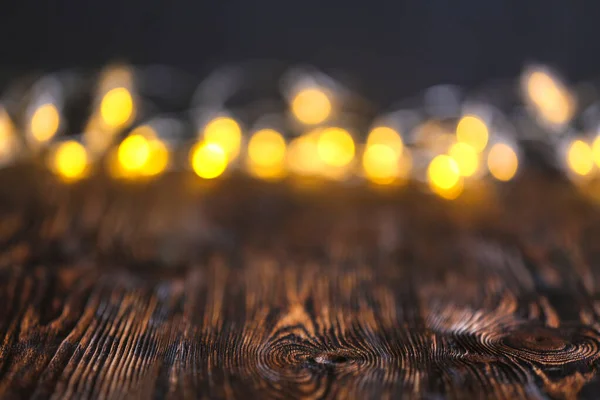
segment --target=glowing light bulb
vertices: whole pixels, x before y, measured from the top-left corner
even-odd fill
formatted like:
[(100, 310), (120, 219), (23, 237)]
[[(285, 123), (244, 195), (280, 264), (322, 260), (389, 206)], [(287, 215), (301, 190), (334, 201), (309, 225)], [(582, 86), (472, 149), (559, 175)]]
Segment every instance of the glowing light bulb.
[(450, 196), (456, 186), (462, 184), (462, 179), (459, 167), (456, 161), (451, 157), (447, 155), (438, 155), (430, 162), (427, 173), (429, 184), (432, 190), (436, 193), (444, 196)]
[(107, 92), (102, 99), (100, 106), (100, 113), (102, 120), (107, 127), (113, 129), (117, 129), (123, 127), (132, 119), (134, 112), (134, 105), (132, 96), (129, 90), (124, 87), (118, 87)]
[(399, 156), (396, 150), (390, 146), (383, 144), (375, 143), (377, 144), (368, 145), (363, 155), (363, 167), (366, 177), (374, 183), (383, 185), (392, 183), (399, 176)]
[(479, 157), (477, 152), (474, 148), (467, 144), (459, 142), (452, 145), (449, 150), (448, 154), (455, 160), (459, 168), (460, 174), (465, 177), (469, 177), (475, 174), (479, 167)]
[(200, 177), (204, 179), (213, 179), (223, 174), (227, 167), (228, 163), (228, 158), (225, 150), (218, 143), (205, 142), (201, 142), (192, 149), (190, 156), (191, 165), (195, 173)]
[(372, 129), (367, 138), (367, 146), (378, 144), (387, 146), (393, 150), (397, 155), (401, 155), (404, 147), (402, 139), (398, 132), (391, 128), (383, 126)]
[(117, 157), (122, 169), (127, 172), (133, 172), (140, 171), (148, 161), (150, 156), (150, 147), (148, 139), (139, 134), (131, 134), (121, 143), (118, 149)]
[(52, 168), (55, 173), (66, 181), (73, 181), (78, 180), (85, 176), (88, 164), (88, 159), (86, 150), (81, 144), (73, 140), (69, 140), (62, 143), (57, 147), (54, 153)]
[(491, 148), (488, 154), (487, 161), (487, 165), (490, 172), (495, 179), (502, 181), (509, 181), (514, 177), (518, 169), (518, 158), (516, 152), (508, 145), (504, 143), (496, 143)]
[(286, 142), (282, 135), (277, 131), (270, 129), (264, 129), (255, 133), (251, 138), (248, 144), (248, 166), (250, 173), (260, 178), (267, 179), (277, 179), (285, 174), (284, 166), (286, 153)]
[(581, 140), (574, 140), (570, 145), (567, 151), (567, 163), (570, 169), (576, 174), (582, 176), (586, 176), (591, 173), (594, 166), (594, 156), (591, 147), (586, 143)]
[(30, 125), (30, 131), (33, 138), (40, 143), (45, 143), (54, 137), (58, 130), (60, 123), (60, 116), (55, 104), (47, 103), (38, 107), (32, 115)]
[(329, 117), (332, 107), (329, 97), (321, 90), (317, 88), (306, 88), (297, 93), (292, 100), (291, 105), (291, 109), (294, 116), (301, 122), (308, 125), (312, 125), (322, 123)]
[(335, 128), (326, 128), (319, 135), (317, 143), (317, 151), (320, 158), (326, 165), (336, 167), (345, 167), (353, 160), (355, 152), (355, 147), (353, 138), (345, 129)]
[(489, 131), (485, 122), (478, 117), (473, 115), (467, 115), (462, 117), (457, 126), (456, 131), (457, 140), (462, 143), (469, 145), (477, 152), (482, 152), (487, 145), (489, 138)]
[(204, 140), (207, 142), (219, 145), (225, 152), (229, 160), (232, 160), (236, 158), (240, 149), (242, 136), (242, 132), (239, 124), (234, 119), (227, 117), (218, 117), (207, 124), (204, 129)]
[(539, 70), (531, 73), (528, 77), (526, 86), (529, 99), (534, 105), (539, 114), (546, 120), (553, 124), (563, 124), (567, 122), (571, 119), (575, 109), (573, 100), (570, 94), (560, 81), (544, 71)]

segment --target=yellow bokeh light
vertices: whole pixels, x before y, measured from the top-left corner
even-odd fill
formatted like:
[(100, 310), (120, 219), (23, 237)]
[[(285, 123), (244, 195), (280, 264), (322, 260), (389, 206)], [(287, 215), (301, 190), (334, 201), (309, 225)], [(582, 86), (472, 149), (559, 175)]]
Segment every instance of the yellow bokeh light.
[(285, 175), (285, 169), (286, 143), (282, 135), (277, 131), (270, 129), (264, 129), (255, 133), (251, 138), (248, 144), (248, 158), (247, 163), (249, 171), (253, 175), (263, 179), (278, 179)]
[(88, 164), (88, 160), (87, 153), (83, 145), (73, 140), (69, 140), (62, 143), (57, 147), (54, 153), (52, 168), (56, 174), (65, 180), (70, 181), (74, 181), (80, 179), (85, 176)]
[(38, 107), (32, 115), (30, 125), (30, 133), (37, 142), (44, 143), (50, 140), (57, 132), (60, 125), (60, 116), (55, 104), (47, 103)]
[(465, 177), (469, 177), (473, 175), (478, 171), (479, 165), (479, 156), (477, 152), (474, 148), (469, 145), (465, 143), (459, 142), (451, 146), (448, 153), (456, 162), (459, 168), (461, 175)]
[(323, 168), (322, 161), (318, 156), (317, 151), (317, 142), (320, 130), (315, 130), (299, 137), (295, 139), (290, 143), (287, 155), (287, 163), (290, 170), (295, 173), (301, 175), (312, 175), (316, 174)]
[(151, 139), (149, 142), (149, 156), (147, 160), (140, 169), (140, 174), (147, 177), (157, 176), (158, 175), (165, 171), (169, 163), (169, 151), (166, 145), (158, 139)]
[(0, 163), (4, 163), (14, 158), (16, 151), (18, 147), (18, 140), (15, 133), (15, 128), (10, 118), (4, 109), (0, 109)]
[(117, 155), (119, 163), (124, 170), (129, 172), (140, 171), (150, 158), (150, 145), (147, 138), (140, 134), (131, 134), (120, 144)]
[(391, 128), (383, 126), (372, 129), (368, 136), (367, 141), (367, 146), (378, 144), (384, 145), (390, 148), (398, 155), (402, 154), (403, 148), (403, 142), (401, 137), (398, 132)]
[(501, 181), (509, 181), (514, 177), (518, 169), (518, 157), (513, 148), (506, 144), (502, 143), (497, 143), (493, 145), (488, 154), (487, 161), (488, 168), (493, 177)]
[(574, 140), (570, 145), (567, 151), (567, 163), (570, 169), (576, 174), (582, 176), (588, 175), (592, 170), (594, 166), (594, 156), (591, 148), (588, 144), (581, 140)]
[(134, 104), (132, 96), (129, 90), (124, 87), (117, 87), (107, 92), (102, 99), (100, 106), (100, 113), (102, 120), (107, 127), (113, 129), (121, 128), (131, 121), (134, 113)]
[(240, 125), (233, 119), (228, 117), (218, 117), (209, 122), (204, 129), (204, 140), (207, 142), (219, 145), (225, 152), (229, 160), (235, 159), (239, 153), (240, 147), (241, 145), (242, 133)]
[(377, 144), (368, 145), (363, 155), (363, 167), (366, 177), (371, 181), (378, 184), (390, 184), (399, 176), (399, 156), (395, 149), (384, 144), (375, 143)]
[(227, 167), (228, 163), (228, 159), (226, 151), (217, 143), (205, 142), (201, 142), (192, 149), (190, 156), (191, 165), (195, 173), (200, 177), (204, 179), (213, 179), (223, 174)]
[(527, 91), (529, 99), (535, 106), (540, 115), (549, 122), (555, 124), (564, 124), (570, 120), (574, 112), (574, 102), (571, 96), (561, 82), (554, 78), (548, 73), (541, 71), (534, 71), (528, 76), (527, 83)]
[(446, 189), (435, 185), (431, 186), (432, 191), (439, 196), (447, 200), (453, 200), (457, 198), (462, 194), (464, 187), (464, 182), (462, 178), (460, 178), (455, 185), (450, 188)]
[(334, 127), (324, 129), (320, 134), (317, 143), (317, 151), (320, 158), (326, 165), (336, 167), (343, 167), (348, 165), (353, 160), (355, 152), (355, 145), (352, 136), (344, 129)]
[(472, 115), (466, 115), (460, 119), (456, 129), (456, 134), (458, 141), (469, 145), (478, 152), (482, 152), (487, 145), (489, 138), (489, 131), (487, 126), (483, 120), (476, 116)]
[(427, 172), (428, 179), (430, 186), (434, 191), (437, 189), (445, 191), (452, 189), (461, 179), (460, 170), (456, 161), (451, 157), (447, 155), (437, 155), (430, 163)]
[(330, 99), (325, 92), (317, 88), (306, 88), (297, 93), (292, 100), (291, 105), (292, 112), (299, 121), (305, 124), (312, 125), (322, 123), (329, 117), (332, 107)]
[(248, 155), (251, 162), (260, 166), (266, 167), (275, 166), (281, 164), (285, 160), (286, 145), (285, 140), (279, 132), (271, 129), (264, 129), (255, 133), (251, 138), (248, 145)]

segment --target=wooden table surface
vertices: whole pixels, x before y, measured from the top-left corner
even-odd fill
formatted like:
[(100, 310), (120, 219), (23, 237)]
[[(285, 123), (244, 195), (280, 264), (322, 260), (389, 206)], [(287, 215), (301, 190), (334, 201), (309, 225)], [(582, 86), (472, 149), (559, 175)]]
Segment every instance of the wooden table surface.
[(412, 187), (382, 191), (335, 185), (272, 185), (236, 178), (205, 185), (185, 174), (170, 175), (148, 185), (113, 184), (99, 177), (68, 187), (33, 169), (18, 168), (0, 173), (0, 398), (71, 398), (416, 398), (433, 399), (600, 398), (600, 212), (566, 183), (530, 172), (511, 185), (479, 185), (454, 202), (441, 201)]

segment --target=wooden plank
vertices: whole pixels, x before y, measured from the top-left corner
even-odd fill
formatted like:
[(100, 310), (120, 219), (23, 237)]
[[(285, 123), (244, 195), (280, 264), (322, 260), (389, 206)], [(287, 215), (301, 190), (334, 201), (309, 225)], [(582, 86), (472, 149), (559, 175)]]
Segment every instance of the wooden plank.
[(208, 187), (179, 174), (143, 187), (116, 185), (98, 178), (74, 187), (65, 187), (34, 171), (12, 171), (0, 176), (0, 187), (5, 188), (0, 209), (0, 398), (71, 398), (423, 398), (427, 399), (504, 398), (599, 398), (600, 282), (597, 209), (565, 184), (530, 175), (509, 186), (476, 188), (456, 202), (447, 203), (412, 189), (375, 193), (359, 188), (324, 187), (292, 189), (235, 179)]

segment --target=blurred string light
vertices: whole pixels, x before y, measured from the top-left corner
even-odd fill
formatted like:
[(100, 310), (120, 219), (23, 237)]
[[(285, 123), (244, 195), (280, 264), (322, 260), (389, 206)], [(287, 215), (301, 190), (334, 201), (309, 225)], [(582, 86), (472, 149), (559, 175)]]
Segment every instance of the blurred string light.
[(219, 144), (212, 142), (200, 142), (192, 148), (190, 155), (190, 161), (193, 171), (200, 177), (204, 179), (213, 179), (218, 177), (224, 173), (227, 168), (229, 160), (226, 151)]
[(497, 180), (505, 182), (509, 181), (514, 177), (517, 172), (519, 163), (517, 154), (511, 146), (505, 143), (496, 143), (491, 147), (487, 156), (487, 166), (492, 176)]
[(133, 91), (133, 70), (126, 66), (112, 66), (103, 71), (97, 90), (96, 99), (96, 107), (89, 119), (84, 131), (84, 142), (90, 153), (95, 157), (100, 156), (113, 142), (119, 133), (128, 127), (135, 119), (137, 111)]
[(233, 118), (225, 116), (220, 116), (208, 122), (205, 126), (202, 133), (203, 140), (209, 143), (217, 144), (225, 153), (230, 161), (235, 159), (239, 155), (242, 139), (242, 130), (238, 122)]
[(84, 146), (75, 140), (69, 140), (59, 143), (51, 153), (50, 165), (50, 169), (65, 182), (71, 182), (79, 180), (85, 177), (88, 169), (88, 157), (87, 152)]
[(395, 130), (389, 127), (385, 126), (379, 126), (371, 130), (367, 138), (367, 146), (378, 144), (387, 146), (391, 148), (398, 156), (402, 155), (403, 150), (404, 146), (402, 138), (399, 133)]
[(263, 129), (254, 133), (249, 141), (247, 151), (247, 164), (249, 172), (253, 175), (260, 178), (268, 180), (274, 180), (282, 178), (285, 174), (286, 142), (282, 135), (274, 129)]
[(545, 68), (539, 67), (535, 67), (526, 71), (523, 82), (524, 90), (527, 99), (540, 118), (549, 123), (555, 125), (563, 125), (570, 121), (574, 114), (575, 110), (575, 99), (558, 77)]
[(124, 87), (119, 87), (109, 90), (103, 97), (100, 104), (100, 115), (105, 126), (111, 130), (116, 130), (125, 126), (133, 118), (134, 112), (134, 105), (133, 98), (129, 90)]
[(401, 136), (393, 129), (389, 127), (382, 126), (373, 128), (367, 138), (366, 148), (363, 154), (362, 163), (365, 175), (371, 182), (382, 185), (391, 184), (399, 178), (406, 178), (406, 168), (402, 161), (404, 146)]
[(299, 90), (293, 97), (291, 103), (291, 110), (296, 119), (302, 123), (308, 125), (314, 125), (322, 123), (330, 116), (332, 109), (332, 105), (329, 97), (325, 92), (325, 91), (317, 87), (309, 87)]
[(29, 130), (30, 138), (37, 144), (44, 144), (50, 141), (57, 133), (60, 126), (60, 115), (56, 106), (52, 103), (43, 103), (34, 109), (29, 122)]
[(319, 135), (317, 143), (317, 153), (325, 165), (332, 167), (344, 167), (351, 163), (355, 154), (355, 144), (353, 139), (349, 132), (344, 129), (336, 127), (330, 127), (322, 130)]
[(15, 127), (10, 117), (4, 109), (5, 108), (0, 108), (0, 166), (1, 166), (13, 161), (19, 149), (19, 141), (17, 136)]
[(567, 150), (567, 164), (570, 170), (578, 176), (585, 177), (589, 175), (594, 170), (594, 155), (592, 149), (588, 143), (578, 139), (571, 142)]
[(480, 117), (473, 115), (464, 115), (457, 124), (456, 135), (458, 141), (467, 145), (468, 145), (477, 152), (481, 152), (486, 148), (489, 138), (489, 131), (487, 125)]
[(143, 125), (134, 129), (121, 143), (116, 150), (116, 154), (109, 158), (110, 168), (112, 174), (116, 177), (132, 179), (144, 177), (147, 178), (159, 175), (166, 170), (169, 164), (169, 151), (166, 145), (159, 137), (156, 131), (150, 125)]
[(448, 153), (456, 162), (459, 168), (460, 175), (464, 177), (470, 177), (477, 173), (479, 166), (479, 156), (476, 150), (470, 144), (459, 142), (452, 145), (449, 150)]
[(383, 185), (390, 184), (396, 180), (400, 173), (399, 155), (389, 146), (381, 144), (374, 144), (369, 146), (368, 146), (363, 154), (363, 168), (366, 176), (371, 182)]
[(459, 165), (451, 156), (445, 155), (438, 155), (432, 159), (427, 170), (427, 177), (430, 189), (435, 193), (446, 199), (452, 200), (458, 197), (461, 193), (463, 189), (463, 178), (461, 177)]
[[(189, 162), (194, 172), (206, 180), (222, 176), (230, 168), (239, 167), (235, 161), (240, 154), (244, 155), (244, 170), (257, 178), (270, 180), (280, 179), (288, 174), (338, 180), (349, 178), (357, 174), (374, 184), (387, 185), (426, 173), (430, 189), (443, 198), (452, 199), (458, 197), (465, 187), (483, 175), (486, 165), (493, 179), (509, 182), (517, 174), (520, 160), (518, 142), (499, 142), (497, 130), (504, 120), (494, 114), (493, 130), (487, 114), (471, 110), (455, 120), (462, 108), (461, 97), (445, 89), (429, 92), (431, 107), (440, 115), (415, 111), (416, 119), (402, 126), (407, 142), (393, 127), (397, 121), (389, 120), (391, 126), (379, 125), (358, 141), (344, 128), (330, 125), (333, 108), (340, 105), (340, 90), (336, 88), (336, 98), (332, 97), (332, 85), (312, 81), (298, 86), (289, 97), (289, 112), (309, 131), (288, 142), (281, 130), (261, 129), (246, 137), (239, 121), (228, 115), (219, 115), (208, 121), (198, 130), (198, 142), (189, 153)], [(78, 142), (68, 140), (50, 148), (50, 169), (65, 180), (76, 180), (86, 176), (92, 164), (106, 153), (114, 176), (139, 179), (160, 175), (172, 164), (170, 146), (181, 146), (181, 140), (163, 141), (165, 133), (153, 125), (142, 125), (132, 130), (117, 147), (111, 148), (112, 142), (131, 126), (139, 113), (132, 69), (123, 67), (107, 72), (99, 85), (94, 108), (84, 132), (85, 148)], [(543, 67), (528, 70), (522, 81), (524, 93), (532, 111), (546, 122), (556, 125), (568, 124), (576, 110), (576, 100), (562, 81)], [(37, 145), (51, 144), (69, 122), (62, 119), (63, 99), (61, 90), (55, 91), (52, 85), (41, 85), (41, 90), (34, 90), (33, 101), (25, 111), (25, 124), (19, 128), (27, 141)], [(571, 141), (562, 157), (571, 175), (590, 177), (600, 165), (600, 136), (591, 143), (578, 139)], [(12, 158), (19, 149), (20, 139), (7, 113), (0, 109), (0, 162)], [(290, 124), (284, 135), (297, 134), (298, 124)], [(423, 162), (432, 158), (429, 164)]]
[(287, 166), (291, 172), (303, 176), (317, 175), (320, 170), (324, 167), (321, 159), (318, 155), (317, 144), (321, 129), (315, 129), (292, 140), (289, 146), (286, 161)]

